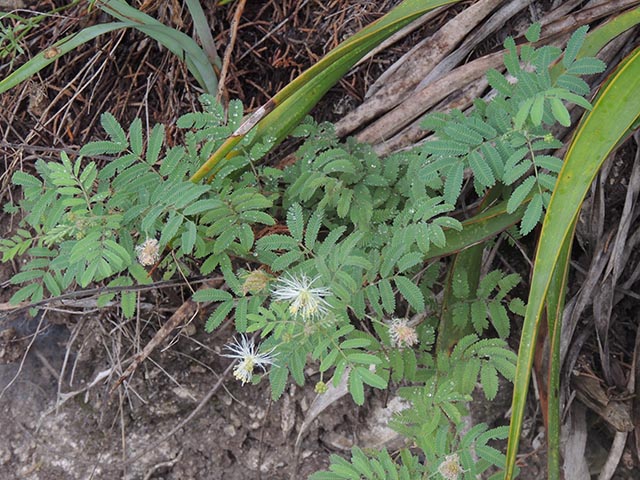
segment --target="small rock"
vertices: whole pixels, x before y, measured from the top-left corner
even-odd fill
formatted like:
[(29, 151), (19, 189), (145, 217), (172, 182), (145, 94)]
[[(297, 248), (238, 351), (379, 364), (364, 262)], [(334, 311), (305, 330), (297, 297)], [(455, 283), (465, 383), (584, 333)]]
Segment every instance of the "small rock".
[(280, 423), (284, 438), (286, 438), (294, 427), (296, 422), (296, 410), (295, 401), (289, 395), (285, 395), (282, 400), (281, 413), (281, 419)]
[(194, 401), (198, 401), (193, 393), (193, 392), (186, 388), (182, 387), (174, 387), (172, 390), (174, 394), (178, 397), (182, 399), (186, 399)]
[(11, 461), (12, 455), (11, 451), (9, 449), (5, 449), (3, 448), (0, 452), (0, 465), (5, 465), (9, 463)]
[(232, 425), (228, 424), (223, 427), (223, 432), (229, 437), (234, 437), (236, 434), (236, 428)]
[(231, 412), (230, 411), (229, 417), (230, 421), (236, 428), (240, 428), (243, 424), (243, 423), (240, 419), (235, 413)]
[(249, 469), (255, 472), (258, 468), (258, 464), (259, 456), (260, 455), (259, 450), (255, 448), (252, 448), (241, 457), (245, 461), (243, 462), (247, 467)]

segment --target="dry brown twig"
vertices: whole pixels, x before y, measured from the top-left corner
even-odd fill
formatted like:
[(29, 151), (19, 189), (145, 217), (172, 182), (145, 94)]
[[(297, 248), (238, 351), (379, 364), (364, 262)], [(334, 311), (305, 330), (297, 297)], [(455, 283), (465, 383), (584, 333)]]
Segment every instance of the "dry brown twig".
[(229, 42), (225, 50), (221, 72), (219, 78), (219, 86), (218, 93), (216, 97), (219, 102), (224, 96), (226, 100), (228, 100), (225, 86), (227, 74), (228, 74), (232, 54), (236, 43), (238, 28), (246, 2), (246, 0), (239, 0), (236, 6), (236, 8), (231, 25)]
[[(79, 306), (83, 308), (83, 300), (73, 300), (76, 299), (84, 299), (93, 304), (93, 300), (86, 299), (96, 299), (99, 295), (107, 293), (118, 293), (127, 291), (132, 292), (141, 292), (173, 287), (184, 286), (185, 282), (181, 280), (167, 280), (144, 285), (125, 286), (117, 287), (98, 287), (64, 293), (58, 296), (49, 298), (34, 303), (23, 302), (14, 305), (8, 302), (0, 302), (0, 309), (0, 315), (0, 320), (10, 315), (15, 315), (26, 311), (33, 308), (46, 307), (55, 307), (61, 305)], [(224, 278), (220, 276), (221, 277), (195, 278), (188, 279), (190, 284), (194, 284), (203, 283), (209, 281), (220, 281)]]

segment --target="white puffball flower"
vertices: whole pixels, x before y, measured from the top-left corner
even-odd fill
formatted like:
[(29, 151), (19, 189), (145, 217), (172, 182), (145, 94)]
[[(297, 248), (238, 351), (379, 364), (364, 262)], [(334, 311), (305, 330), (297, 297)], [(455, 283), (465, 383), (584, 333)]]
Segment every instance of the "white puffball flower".
[(258, 349), (255, 345), (253, 340), (242, 334), (239, 341), (236, 337), (232, 343), (224, 346), (232, 353), (223, 354), (223, 356), (240, 360), (233, 370), (233, 374), (236, 379), (241, 381), (243, 385), (251, 380), (255, 368), (259, 367), (266, 373), (266, 365), (274, 365), (272, 351), (262, 353), (258, 353)]
[(459, 458), (458, 454), (454, 454), (446, 456), (444, 461), (440, 464), (438, 468), (438, 472), (447, 480), (458, 480), (459, 476), (465, 472), (461, 467)]
[(154, 238), (148, 238), (140, 245), (136, 246), (137, 259), (140, 264), (144, 266), (149, 266), (153, 265), (158, 261), (159, 255), (159, 251), (158, 240)]
[(327, 315), (330, 305), (324, 298), (332, 293), (330, 289), (322, 287), (312, 288), (313, 284), (317, 281), (319, 277), (310, 280), (304, 273), (297, 276), (288, 275), (287, 277), (281, 277), (272, 291), (272, 295), (275, 301), (290, 301), (289, 312), (294, 315), (299, 315), (304, 321), (318, 316)]
[(404, 318), (402, 319), (394, 318), (389, 327), (389, 334), (393, 345), (399, 348), (405, 347), (410, 347), (417, 343), (418, 343), (418, 336), (414, 327), (408, 325), (408, 320)]

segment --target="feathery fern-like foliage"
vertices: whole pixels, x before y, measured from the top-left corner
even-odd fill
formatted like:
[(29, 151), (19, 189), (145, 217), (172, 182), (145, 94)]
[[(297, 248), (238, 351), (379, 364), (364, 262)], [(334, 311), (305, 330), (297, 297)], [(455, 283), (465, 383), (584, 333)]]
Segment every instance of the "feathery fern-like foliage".
[[(589, 90), (580, 76), (600, 72), (604, 66), (597, 59), (576, 57), (586, 30), (577, 29), (566, 48), (521, 46), (519, 54), (512, 39), (506, 40), (505, 74), (492, 70), (487, 75), (494, 92), (490, 99), (476, 101), (472, 113), (428, 114), (422, 125), (436, 137), (412, 150), (380, 159), (369, 146), (336, 139), (331, 125), (306, 120), (293, 133), (302, 139), (295, 163), (282, 169), (256, 164), (272, 147), (273, 138), (252, 146), (250, 134), (244, 140), (245, 149), (222, 165), (210, 183), (198, 184), (187, 181), (241, 123), (242, 104), (232, 101), (227, 112), (208, 95), (202, 96), (202, 111), (183, 115), (176, 124), (185, 131), (185, 145), (167, 148), (162, 124), (145, 133), (139, 118), (125, 130), (109, 112), (100, 118), (107, 139), (86, 144), (74, 159), (63, 153), (59, 162), (36, 161), (34, 172), (15, 172), (12, 182), (22, 187), (24, 220), (13, 236), (0, 240), (2, 262), (26, 254), (30, 259), (10, 281), (21, 286), (11, 301), (35, 301), (93, 283), (119, 288), (121, 310), (126, 317), (135, 315), (135, 295), (126, 287), (152, 281), (151, 271), (170, 279), (178, 269), (182, 275), (222, 273), (226, 286), (198, 291), (192, 299), (213, 304), (204, 329), (210, 332), (232, 318), (237, 332), (261, 332), (261, 350), (276, 356), (268, 375), (273, 399), (281, 397), (290, 379), (302, 386), (307, 380), (307, 363), (316, 362), (318, 392), (346, 381), (355, 404), (364, 404), (368, 388), (387, 389), (391, 383), (401, 384), (398, 393), (411, 406), (395, 416), (392, 425), (421, 449), (425, 462), (405, 450), (395, 459), (385, 451), (367, 453), (355, 448), (350, 462), (334, 455), (329, 472), (319, 472), (311, 478), (412, 478), (435, 475), (444, 464), (474, 479), (493, 465), (501, 468), (505, 458), (488, 442), (505, 436), (506, 430), (477, 425), (462, 435), (466, 406), (478, 383), (489, 401), (497, 397), (500, 376), (513, 380), (516, 357), (506, 343), (513, 315), (522, 315), (525, 303), (511, 295), (521, 277), (494, 269), (472, 287), (462, 271), (456, 274), (450, 306), (454, 325), (465, 334), (451, 342), (451, 351), (434, 352), (440, 308), (437, 298), (441, 262), (424, 263), (433, 249), (447, 247), (447, 234), (464, 229), (458, 209), (462, 192), (506, 200), (508, 214), (526, 205), (520, 226), (523, 235), (533, 230), (542, 216), (562, 163), (552, 152), (562, 145), (549, 131), (554, 124), (567, 125), (571, 119), (565, 103), (591, 108), (583, 97)], [(550, 67), (560, 60), (564, 70), (554, 77)], [(536, 42), (540, 29), (533, 26), (526, 37)], [(259, 375), (244, 371), (243, 380), (261, 381)], [(116, 294), (110, 291), (98, 300), (103, 305)], [(475, 192), (463, 190), (467, 181)]]

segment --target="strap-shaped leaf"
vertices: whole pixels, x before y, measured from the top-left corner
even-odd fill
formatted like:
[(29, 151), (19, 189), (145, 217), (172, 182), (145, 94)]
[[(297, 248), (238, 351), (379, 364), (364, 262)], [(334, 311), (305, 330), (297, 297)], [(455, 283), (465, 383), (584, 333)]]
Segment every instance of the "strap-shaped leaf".
[(544, 220), (535, 262), (528, 304), (522, 334), (516, 374), (505, 476), (507, 480), (513, 478), (516, 458), (534, 354), (537, 333), (544, 305), (563, 245), (571, 237), (580, 206), (598, 170), (614, 148), (625, 138), (640, 115), (640, 71), (640, 49), (636, 49), (629, 57), (622, 62), (603, 87), (594, 103), (593, 110), (584, 117), (570, 145)]

